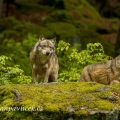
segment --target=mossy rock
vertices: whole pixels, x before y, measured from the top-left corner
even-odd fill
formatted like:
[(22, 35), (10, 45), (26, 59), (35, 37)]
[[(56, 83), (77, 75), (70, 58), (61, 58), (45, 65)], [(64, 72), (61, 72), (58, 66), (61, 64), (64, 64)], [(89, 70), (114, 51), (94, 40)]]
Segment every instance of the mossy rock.
[(12, 120), (22, 119), (20, 120), (27, 119), (32, 120), (32, 119), (36, 120), (40, 119), (41, 120), (69, 120), (70, 118), (73, 120), (98, 120), (102, 119), (107, 120), (118, 120), (120, 115), (119, 116), (120, 106), (120, 100), (118, 96), (119, 96), (120, 92), (120, 85), (107, 86), (96, 83), (80, 82), (74, 82), (70, 83), (51, 83), (47, 84), (31, 85), (16, 85), (14, 84), (1, 86), (0, 89), (0, 113), (1, 119), (7, 120), (8, 119), (14, 119)]

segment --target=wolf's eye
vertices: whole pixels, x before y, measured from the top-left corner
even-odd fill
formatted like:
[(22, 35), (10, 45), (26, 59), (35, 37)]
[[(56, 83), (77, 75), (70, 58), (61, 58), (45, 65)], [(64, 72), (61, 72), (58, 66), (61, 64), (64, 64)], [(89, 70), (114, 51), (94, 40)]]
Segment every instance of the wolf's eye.
[(43, 48), (44, 48), (47, 46), (45, 45), (40, 46)]
[(50, 49), (54, 49), (54, 48), (50, 46)]
[(54, 48), (50, 46), (51, 50), (52, 49)]

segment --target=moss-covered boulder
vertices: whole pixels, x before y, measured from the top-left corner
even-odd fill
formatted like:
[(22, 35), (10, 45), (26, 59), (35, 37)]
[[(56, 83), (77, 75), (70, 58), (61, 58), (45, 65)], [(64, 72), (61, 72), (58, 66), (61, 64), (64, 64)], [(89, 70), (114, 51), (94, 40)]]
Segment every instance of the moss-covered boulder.
[(21, 120), (52, 120), (112, 120), (119, 120), (120, 116), (119, 114), (120, 110), (120, 85), (108, 86), (103, 85), (96, 83), (87, 83), (74, 82), (70, 83), (53, 83), (49, 84), (31, 85), (5, 85), (0, 87), (0, 113), (1, 119), (7, 120), (9, 119), (16, 120), (20, 119)]

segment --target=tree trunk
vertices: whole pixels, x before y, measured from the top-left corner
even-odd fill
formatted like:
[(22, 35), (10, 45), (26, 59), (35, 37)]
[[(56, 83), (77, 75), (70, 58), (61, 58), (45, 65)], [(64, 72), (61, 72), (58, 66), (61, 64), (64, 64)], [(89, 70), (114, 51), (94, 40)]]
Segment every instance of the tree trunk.
[(2, 12), (3, 4), (3, 0), (0, 0), (0, 20), (2, 16)]
[(116, 56), (120, 55), (120, 25), (119, 27), (118, 34), (115, 46), (115, 56)]

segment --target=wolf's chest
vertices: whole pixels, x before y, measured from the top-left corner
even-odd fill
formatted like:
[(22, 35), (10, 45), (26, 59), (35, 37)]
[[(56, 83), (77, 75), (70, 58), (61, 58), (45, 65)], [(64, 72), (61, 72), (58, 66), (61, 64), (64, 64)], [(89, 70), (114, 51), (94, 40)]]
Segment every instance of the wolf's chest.
[(41, 74), (45, 74), (47, 69), (48, 69), (48, 64), (42, 65), (35, 65), (34, 63), (33, 68), (37, 73), (41, 75)]

